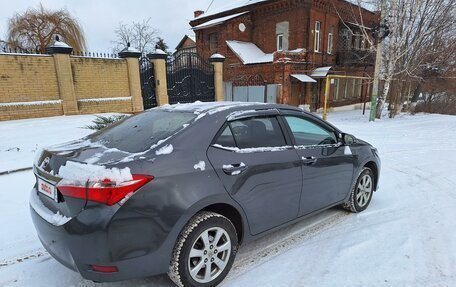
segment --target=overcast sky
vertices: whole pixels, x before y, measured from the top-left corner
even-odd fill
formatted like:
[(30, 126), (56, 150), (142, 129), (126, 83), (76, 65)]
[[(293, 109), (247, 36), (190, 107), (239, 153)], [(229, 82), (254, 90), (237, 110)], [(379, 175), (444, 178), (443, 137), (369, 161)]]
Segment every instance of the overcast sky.
[(89, 51), (98, 52), (110, 52), (112, 48), (111, 41), (115, 38), (114, 31), (120, 22), (126, 23), (151, 18), (151, 24), (160, 31), (160, 35), (170, 47), (172, 51), (183, 36), (192, 32), (188, 23), (193, 17), (193, 11), (198, 9), (206, 10), (212, 0), (96, 0), (2, 0), (0, 11), (0, 39), (6, 38), (7, 20), (17, 12), (25, 11), (29, 7), (37, 7), (41, 1), (44, 7), (52, 9), (67, 8), (71, 14), (78, 19), (84, 30)]

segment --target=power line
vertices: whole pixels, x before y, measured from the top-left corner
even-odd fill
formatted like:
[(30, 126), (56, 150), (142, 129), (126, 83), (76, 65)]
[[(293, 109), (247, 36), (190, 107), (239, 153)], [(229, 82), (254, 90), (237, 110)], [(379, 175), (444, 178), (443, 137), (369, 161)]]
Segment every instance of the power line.
[(207, 8), (205, 13), (207, 13), (207, 12), (210, 8), (214, 2), (216, 0), (212, 0), (209, 5), (208, 8)]

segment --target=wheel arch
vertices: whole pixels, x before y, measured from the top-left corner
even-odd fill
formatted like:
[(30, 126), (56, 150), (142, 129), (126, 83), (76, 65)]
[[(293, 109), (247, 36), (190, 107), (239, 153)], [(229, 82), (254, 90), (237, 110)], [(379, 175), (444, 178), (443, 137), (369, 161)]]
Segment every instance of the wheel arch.
[(244, 227), (243, 218), (241, 214), (238, 210), (238, 209), (231, 205), (226, 203), (217, 203), (206, 206), (198, 211), (198, 212), (205, 211), (209, 211), (217, 213), (222, 215), (229, 219), (233, 224), (236, 230), (239, 244), (241, 244), (244, 237)]
[(375, 190), (377, 190), (379, 174), (378, 174), (379, 172), (377, 164), (373, 161), (369, 161), (364, 164), (364, 167), (366, 167), (372, 170), (374, 177), (374, 184)]

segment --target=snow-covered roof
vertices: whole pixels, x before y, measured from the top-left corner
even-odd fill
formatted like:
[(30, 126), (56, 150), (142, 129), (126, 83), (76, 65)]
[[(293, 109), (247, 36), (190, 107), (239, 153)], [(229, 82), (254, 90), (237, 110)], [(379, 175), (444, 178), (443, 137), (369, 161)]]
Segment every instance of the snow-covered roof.
[(183, 44), (184, 44), (187, 39), (189, 39), (195, 43), (196, 43), (196, 37), (195, 35), (191, 35), (187, 34), (188, 35), (184, 35), (184, 36), (178, 44), (175, 49), (178, 50), (180, 49)]
[(185, 35), (193, 41), (196, 42), (196, 36), (194, 35)]
[(291, 78), (292, 77), (300, 81), (300, 82), (307, 83), (313, 83), (318, 82), (307, 75), (303, 74), (291, 74)]
[(269, 63), (273, 62), (273, 54), (267, 54), (263, 52), (260, 48), (253, 43), (249, 42), (245, 42), (237, 41), (231, 40), (233, 41), (226, 41), (228, 46), (240, 59), (244, 64), (250, 64)]
[[(267, 2), (272, 0), (232, 0), (228, 1), (224, 0), (214, 0), (211, 4), (209, 8), (202, 14), (194, 19), (201, 19), (215, 15), (223, 12), (227, 12), (236, 9), (263, 2)], [(344, 1), (355, 5), (359, 5), (365, 9), (369, 11), (374, 12), (378, 10), (375, 4), (375, 1), (346, 0)]]
[(329, 72), (330, 71), (332, 67), (330, 66), (326, 67), (321, 67), (314, 70), (313, 70), (311, 75), (309, 75), (313, 78), (321, 78), (326, 77)]
[(351, 0), (345, 0), (345, 1), (355, 5), (361, 6), (363, 8), (371, 12), (375, 12), (378, 10), (376, 6), (376, 1), (369, 1)]
[(225, 59), (225, 56), (224, 56), (220, 54), (216, 53), (217, 54), (213, 54), (210, 58), (211, 59)]
[(58, 47), (71, 48), (69, 45), (64, 42), (56, 40), (53, 44), (52, 46), (54, 47)]
[(248, 11), (240, 13), (239, 13), (223, 17), (211, 20), (202, 24), (196, 26), (191, 29), (196, 30), (197, 30), (214, 26), (222, 24), (229, 20), (233, 19), (244, 14), (248, 13)]
[(349, 25), (352, 25), (360, 28), (363, 29), (371, 30), (373, 28), (365, 26), (364, 26), (359, 23), (352, 22), (348, 21), (343, 22)]
[(270, 1), (271, 0), (233, 0), (229, 1), (223, 0), (214, 0), (210, 7), (205, 12), (205, 13), (194, 19), (200, 19), (217, 14), (222, 12), (229, 11), (234, 9), (239, 8), (258, 3)]

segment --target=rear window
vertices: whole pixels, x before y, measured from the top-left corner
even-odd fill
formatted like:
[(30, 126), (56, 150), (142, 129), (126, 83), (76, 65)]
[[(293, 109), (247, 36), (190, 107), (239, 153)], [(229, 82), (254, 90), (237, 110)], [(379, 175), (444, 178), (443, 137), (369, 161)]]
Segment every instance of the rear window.
[(109, 148), (116, 148), (120, 150), (132, 153), (136, 153), (146, 151), (159, 141), (168, 138), (189, 124), (195, 119), (196, 115), (192, 113), (178, 112), (174, 112), (159, 110), (151, 110), (128, 118), (91, 135), (89, 138), (92, 142), (99, 142)]

